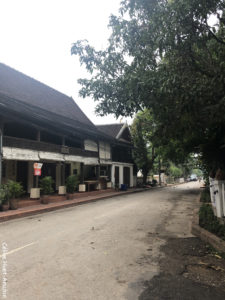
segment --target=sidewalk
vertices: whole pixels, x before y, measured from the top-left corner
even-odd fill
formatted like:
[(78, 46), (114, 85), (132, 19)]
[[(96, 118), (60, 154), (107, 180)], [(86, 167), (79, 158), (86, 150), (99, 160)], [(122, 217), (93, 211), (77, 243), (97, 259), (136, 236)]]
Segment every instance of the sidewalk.
[(88, 192), (81, 194), (75, 194), (74, 199), (70, 200), (66, 200), (61, 197), (62, 200), (54, 202), (47, 204), (41, 204), (40, 201), (36, 201), (38, 204), (34, 205), (29, 204), (28, 206), (20, 205), (23, 206), (15, 210), (9, 210), (4, 212), (0, 212), (0, 222), (4, 222), (10, 220), (38, 214), (52, 211), (65, 208), (72, 207), (74, 206), (97, 201), (98, 200), (103, 200), (103, 199), (115, 197), (149, 190), (150, 189), (144, 188), (134, 188), (127, 191), (117, 191), (110, 189), (110, 191)]

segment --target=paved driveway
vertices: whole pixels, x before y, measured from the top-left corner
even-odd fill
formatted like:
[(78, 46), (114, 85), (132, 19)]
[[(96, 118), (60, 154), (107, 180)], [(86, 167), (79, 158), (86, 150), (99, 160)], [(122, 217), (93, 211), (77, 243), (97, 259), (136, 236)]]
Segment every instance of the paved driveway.
[(7, 300), (54, 299), (101, 300), (130, 299), (137, 299), (145, 287), (144, 282), (150, 279), (159, 272), (158, 260), (163, 255), (158, 248), (164, 244), (167, 237), (190, 237), (190, 223), (193, 210), (196, 205), (196, 199), (199, 192), (199, 183), (195, 182), (174, 187), (153, 189), (145, 192), (118, 197), (63, 210), (0, 224), (0, 241), (6, 243), (8, 248), (6, 257), (7, 265)]

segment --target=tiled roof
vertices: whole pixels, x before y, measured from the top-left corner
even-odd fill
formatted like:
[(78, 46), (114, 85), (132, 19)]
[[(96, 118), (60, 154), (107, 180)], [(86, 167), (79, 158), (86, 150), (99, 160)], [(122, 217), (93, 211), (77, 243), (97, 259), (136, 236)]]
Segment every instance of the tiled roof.
[(26, 104), (31, 105), (70, 119), (86, 125), (95, 129), (94, 125), (81, 110), (78, 106), (73, 99), (58, 91), (36, 80), (1, 63), (0, 64), (0, 93), (11, 98), (18, 100)]
[(120, 123), (118, 124), (99, 125), (97, 125), (95, 126), (99, 129), (98, 130), (114, 138), (116, 138), (118, 134), (124, 125), (124, 123)]

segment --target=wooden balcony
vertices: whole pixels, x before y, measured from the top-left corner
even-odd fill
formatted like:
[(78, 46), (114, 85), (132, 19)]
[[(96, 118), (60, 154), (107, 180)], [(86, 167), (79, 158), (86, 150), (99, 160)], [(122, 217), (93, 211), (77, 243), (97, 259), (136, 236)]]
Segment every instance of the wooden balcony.
[(38, 141), (25, 139), (6, 136), (4, 136), (3, 139), (3, 146), (6, 147), (10, 147), (26, 149), (39, 151), (43, 151), (56, 153), (86, 157), (98, 157), (98, 152), (94, 152), (85, 150), (80, 148), (69, 147), (61, 145), (52, 144)]

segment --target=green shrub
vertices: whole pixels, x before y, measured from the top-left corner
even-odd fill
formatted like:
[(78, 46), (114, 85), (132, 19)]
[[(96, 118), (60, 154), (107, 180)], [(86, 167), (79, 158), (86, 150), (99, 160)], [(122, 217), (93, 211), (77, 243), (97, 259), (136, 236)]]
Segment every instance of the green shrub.
[(66, 185), (67, 193), (71, 193), (71, 194), (75, 192), (75, 191), (78, 187), (79, 181), (79, 179), (77, 175), (70, 175), (66, 180)]
[(47, 195), (48, 195), (54, 192), (52, 185), (54, 184), (54, 181), (51, 176), (45, 176), (47, 177), (43, 177), (40, 181), (40, 186), (42, 194)]
[(168, 171), (170, 176), (177, 178), (180, 178), (183, 174), (182, 169), (177, 167), (173, 164), (171, 163)]
[(225, 240), (225, 225), (222, 225), (214, 214), (212, 208), (212, 206), (208, 204), (203, 204), (200, 209), (199, 212), (199, 225), (210, 232), (213, 233), (224, 240)]
[(10, 199), (17, 198), (19, 198), (24, 192), (22, 184), (18, 182), (11, 180), (9, 180), (6, 185), (5, 189), (8, 189), (8, 193), (10, 193), (8, 195)]
[(6, 184), (2, 184), (0, 187), (0, 204), (7, 204), (9, 201), (9, 190), (7, 185)]
[(202, 190), (201, 194), (200, 201), (204, 203), (210, 203), (211, 201), (209, 188), (204, 188), (206, 189)]

